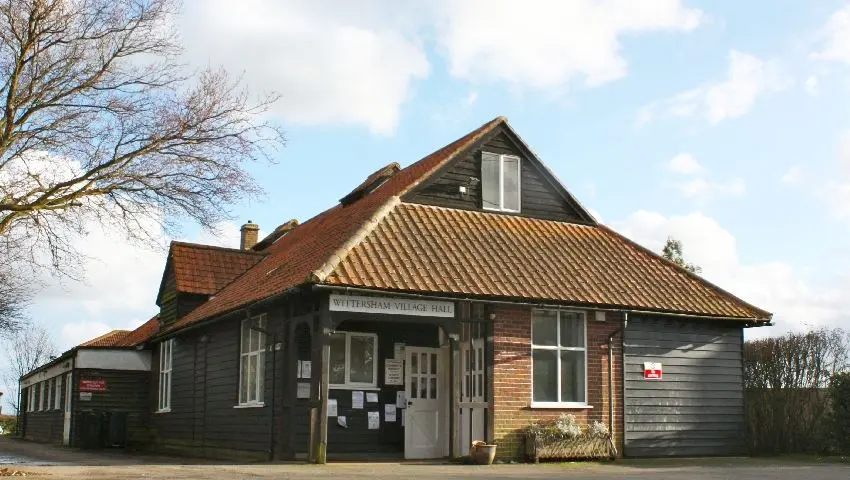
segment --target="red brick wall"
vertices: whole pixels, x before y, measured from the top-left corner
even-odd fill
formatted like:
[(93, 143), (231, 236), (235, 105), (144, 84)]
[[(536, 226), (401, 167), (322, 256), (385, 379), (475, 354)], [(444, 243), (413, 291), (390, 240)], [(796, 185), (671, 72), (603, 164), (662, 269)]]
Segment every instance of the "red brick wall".
[[(561, 413), (572, 413), (581, 424), (598, 420), (608, 425), (609, 406), (608, 399), (608, 336), (622, 326), (622, 314), (607, 312), (607, 322), (596, 322), (592, 311), (587, 312), (587, 374), (588, 403), (593, 409), (534, 409), (530, 408), (532, 392), (531, 367), (531, 307), (499, 307), (494, 310), (494, 368), (493, 379), (494, 435), (499, 457), (519, 459), (524, 456), (523, 429), (534, 421), (557, 418)], [(618, 451), (622, 452), (623, 431), (622, 382), (622, 338), (619, 333), (614, 340), (615, 437)]]

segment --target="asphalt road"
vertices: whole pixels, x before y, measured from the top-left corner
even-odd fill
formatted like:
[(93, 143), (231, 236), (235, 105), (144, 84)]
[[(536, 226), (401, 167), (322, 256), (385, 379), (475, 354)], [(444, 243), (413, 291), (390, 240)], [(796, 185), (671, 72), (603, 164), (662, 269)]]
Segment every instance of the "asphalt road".
[(87, 480), (152, 478), (173, 479), (229, 479), (270, 478), (322, 480), (403, 478), (408, 479), (458, 479), (475, 478), (500, 480), (515, 479), (627, 479), (694, 480), (732, 479), (751, 480), (850, 480), (850, 464), (782, 459), (760, 459), (738, 458), (710, 459), (632, 460), (609, 463), (576, 463), (529, 465), (525, 464), (494, 465), (486, 467), (435, 463), (340, 463), (318, 466), (295, 463), (263, 463), (238, 465), (181, 458), (129, 454), (122, 452), (87, 452), (0, 438), (0, 467), (47, 475), (51, 478), (83, 478)]

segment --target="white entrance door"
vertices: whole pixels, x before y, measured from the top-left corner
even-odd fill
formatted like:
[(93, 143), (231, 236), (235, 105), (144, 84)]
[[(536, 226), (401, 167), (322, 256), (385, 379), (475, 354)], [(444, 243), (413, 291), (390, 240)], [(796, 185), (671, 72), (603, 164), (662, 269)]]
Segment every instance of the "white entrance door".
[(442, 423), (440, 406), (442, 395), (439, 378), (440, 349), (406, 346), (406, 366), (405, 381), (408, 404), (406, 415), (405, 434), (405, 459), (424, 459), (441, 457), (443, 449), (441, 443), (440, 427)]
[(63, 445), (70, 445), (71, 408), (71, 400), (73, 388), (71, 379), (73, 374), (69, 373), (65, 377), (64, 385), (65, 385), (64, 413), (63, 436)]

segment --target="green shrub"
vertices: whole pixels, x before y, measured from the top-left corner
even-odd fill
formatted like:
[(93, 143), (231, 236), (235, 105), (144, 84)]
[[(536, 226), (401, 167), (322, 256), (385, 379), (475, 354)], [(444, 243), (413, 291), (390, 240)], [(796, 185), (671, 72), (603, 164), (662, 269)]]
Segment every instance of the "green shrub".
[(833, 376), (830, 384), (829, 393), (832, 409), (830, 417), (830, 423), (834, 445), (839, 452), (845, 454), (850, 454), (850, 373), (840, 373)]
[(7, 435), (11, 435), (17, 433), (17, 421), (16, 417), (10, 416), (2, 416), (0, 419), (0, 433)]

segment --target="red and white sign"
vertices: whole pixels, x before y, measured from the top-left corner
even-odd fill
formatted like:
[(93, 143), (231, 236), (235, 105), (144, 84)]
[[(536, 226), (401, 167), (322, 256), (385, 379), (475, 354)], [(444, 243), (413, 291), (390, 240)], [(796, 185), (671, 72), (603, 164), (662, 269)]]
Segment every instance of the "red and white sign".
[(80, 379), (80, 392), (107, 392), (107, 384), (106, 380), (102, 379)]
[(644, 362), (644, 380), (661, 380), (663, 375), (662, 368), (662, 364), (654, 362)]

